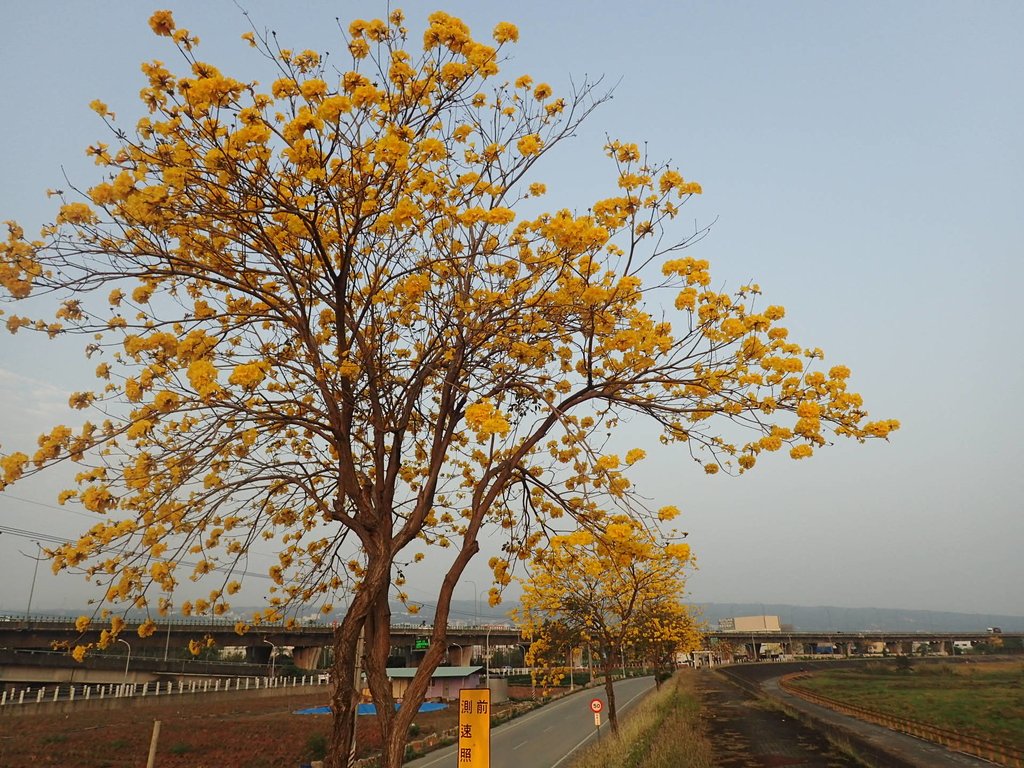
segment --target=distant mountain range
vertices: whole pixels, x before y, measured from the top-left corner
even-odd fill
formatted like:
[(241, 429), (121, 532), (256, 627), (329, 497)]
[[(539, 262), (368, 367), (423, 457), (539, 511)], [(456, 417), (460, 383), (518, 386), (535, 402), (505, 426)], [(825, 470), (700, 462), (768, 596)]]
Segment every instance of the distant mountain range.
[(741, 603), (704, 603), (694, 605), (710, 628), (716, 628), (720, 619), (740, 616), (777, 615), (783, 625), (797, 630), (812, 631), (830, 630), (841, 631), (867, 631), (871, 630), (945, 632), (983, 632), (989, 627), (1000, 627), (1003, 631), (1024, 632), (1024, 617), (1016, 616), (897, 609), (853, 608), (830, 606), (799, 606), (783, 604)]
[[(710, 628), (717, 628), (720, 619), (742, 616), (777, 615), (782, 625), (800, 631), (856, 631), (879, 630), (937, 632), (983, 632), (989, 627), (999, 627), (1005, 632), (1024, 632), (1024, 616), (871, 608), (851, 608), (835, 606), (801, 606), (785, 604), (750, 603), (692, 603), (693, 607), (701, 620)], [(495, 608), (473, 601), (453, 600), (449, 621), (450, 625), (495, 624), (511, 624), (510, 614), (517, 604), (509, 601)], [(409, 614), (401, 604), (394, 604), (392, 623), (413, 623), (432, 622), (433, 606), (425, 605), (417, 615)], [(238, 616), (248, 616), (261, 607), (236, 607), (232, 613)], [(78, 615), (73, 611), (39, 611), (39, 615)], [(313, 611), (303, 618), (330, 621), (335, 617), (321, 617)]]
[[(741, 616), (778, 615), (781, 623), (796, 630), (813, 631), (829, 630), (844, 631), (890, 630), (894, 631), (959, 632), (985, 631), (989, 627), (997, 626), (1005, 631), (1024, 632), (1024, 616), (1016, 616), (876, 608), (851, 608), (832, 606), (800, 606), (785, 604), (744, 603), (693, 603), (693, 607), (709, 628), (716, 628), (720, 619)], [(477, 615), (481, 623), (509, 622), (508, 614), (515, 605), (506, 603), (496, 608), (485, 606), (476, 607), (472, 602), (455, 600), (452, 605), (452, 623), (458, 622), (473, 623)], [(400, 607), (395, 607), (395, 621), (420, 621), (432, 615), (425, 607), (419, 616), (399, 616)]]

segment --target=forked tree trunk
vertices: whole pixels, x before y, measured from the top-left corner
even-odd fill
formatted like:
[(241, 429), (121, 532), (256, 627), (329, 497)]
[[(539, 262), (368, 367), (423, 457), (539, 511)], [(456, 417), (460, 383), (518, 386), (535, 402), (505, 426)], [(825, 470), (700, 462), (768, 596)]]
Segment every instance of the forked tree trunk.
[[(434, 628), (430, 644), (404, 694), (401, 705), (396, 711), (386, 664), (390, 651), (390, 609), (388, 601), (388, 580), (371, 567), (340, 626), (336, 629), (334, 643), (335, 656), (331, 671), (334, 685), (331, 700), (333, 720), (325, 768), (348, 768), (355, 744), (357, 706), (361, 683), (356, 677), (360, 632), (363, 636), (366, 680), (375, 704), (382, 740), (379, 768), (402, 768), (409, 728), (428, 690), (431, 677), (443, 659), (447, 649), (447, 626), (451, 597), (465, 566), (478, 548), (473, 541), (460, 554), (443, 581), (435, 611)], [(373, 591), (372, 582), (383, 586)]]
[(359, 658), (361, 634), (369, 653), (363, 653), (373, 661), (375, 644), (378, 640), (374, 631), (379, 625), (379, 617), (374, 615), (375, 608), (379, 610), (379, 597), (382, 593), (386, 605), (389, 570), (379, 562), (368, 562), (366, 575), (360, 587), (356, 591), (340, 626), (335, 630), (334, 645), (334, 658), (331, 670), (332, 680), (331, 704), (332, 722), (324, 768), (347, 768), (354, 757), (355, 749), (357, 708), (361, 695), (362, 683), (358, 676), (363, 659)]

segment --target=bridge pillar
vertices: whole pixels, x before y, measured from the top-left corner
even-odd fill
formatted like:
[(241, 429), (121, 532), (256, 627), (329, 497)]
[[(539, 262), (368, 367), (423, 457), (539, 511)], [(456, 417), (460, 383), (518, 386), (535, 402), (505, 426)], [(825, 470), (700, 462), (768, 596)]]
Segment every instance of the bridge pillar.
[(268, 665), (270, 662), (272, 647), (265, 645), (260, 646), (246, 646), (245, 653), (246, 662), (256, 664)]
[(473, 651), (473, 646), (464, 646), (449, 644), (447, 651), (449, 663), (453, 666), (467, 666), (471, 663)]
[(296, 646), (293, 650), (292, 655), (295, 666), (304, 670), (314, 670), (318, 668), (323, 648), (320, 646), (306, 646), (302, 647)]

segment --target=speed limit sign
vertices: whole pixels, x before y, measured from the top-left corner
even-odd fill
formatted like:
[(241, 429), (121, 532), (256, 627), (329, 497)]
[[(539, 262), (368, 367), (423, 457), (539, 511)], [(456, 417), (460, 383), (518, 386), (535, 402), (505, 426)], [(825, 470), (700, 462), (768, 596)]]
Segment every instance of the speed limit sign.
[(590, 702), (590, 707), (593, 713), (600, 713), (603, 708), (603, 703), (600, 699), (596, 698)]

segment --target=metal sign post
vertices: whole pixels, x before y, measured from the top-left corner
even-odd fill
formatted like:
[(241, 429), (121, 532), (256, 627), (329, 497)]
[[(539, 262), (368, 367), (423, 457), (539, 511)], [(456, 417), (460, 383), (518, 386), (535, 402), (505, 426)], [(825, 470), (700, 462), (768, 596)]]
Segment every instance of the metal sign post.
[(603, 703), (599, 698), (594, 698), (590, 703), (590, 708), (594, 715), (594, 720), (595, 726), (598, 732), (598, 738), (600, 738), (601, 714), (600, 714), (603, 708)]

